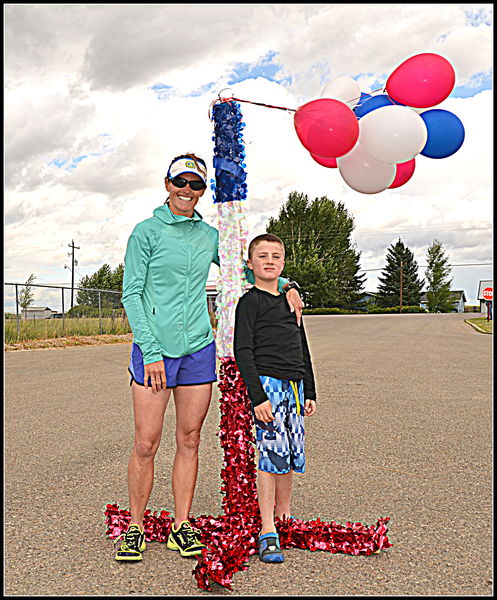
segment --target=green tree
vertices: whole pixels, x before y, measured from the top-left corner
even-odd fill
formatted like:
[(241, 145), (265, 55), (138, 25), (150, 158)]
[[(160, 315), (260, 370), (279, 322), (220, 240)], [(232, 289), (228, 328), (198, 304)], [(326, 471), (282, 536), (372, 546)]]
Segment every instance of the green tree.
[(386, 266), (379, 278), (380, 284), (378, 287), (377, 302), (380, 307), (391, 307), (400, 305), (400, 285), (402, 276), (402, 306), (411, 306), (420, 305), (421, 291), (425, 281), (418, 278), (418, 266), (413, 254), (409, 249), (400, 239), (387, 250), (386, 261)]
[[(20, 290), (18, 294), (18, 301), (20, 306), (23, 312), (26, 311), (29, 306), (31, 306), (34, 301), (34, 292), (32, 286), (33, 283), (36, 278), (36, 276), (32, 273), (28, 278), (24, 286)], [(24, 312), (24, 318), (26, 318), (26, 313)]]
[(280, 210), (278, 217), (269, 219), (267, 231), (280, 237), (286, 245), (284, 276), (296, 280), (301, 285), (303, 301), (308, 308), (323, 307), (355, 308), (361, 296), (366, 275), (358, 275), (360, 254), (351, 243), (351, 236), (354, 226), (353, 217), (349, 215), (343, 204), (329, 199), (325, 196), (311, 201), (305, 193), (291, 192), (287, 201)]
[(446, 255), (442, 245), (439, 241), (435, 239), (427, 251), (427, 267), (425, 274), (428, 285), (427, 292), (427, 298), (428, 310), (431, 312), (451, 312), (453, 309), (453, 301), (451, 292), (452, 278), (449, 279), (451, 270), (448, 264), (449, 259)]
[[(92, 275), (82, 277), (79, 283), (79, 288), (89, 288), (93, 290), (109, 290), (122, 291), (122, 284), (124, 267), (122, 263), (113, 271), (108, 264), (105, 264)], [(99, 306), (99, 294), (102, 307), (108, 307), (120, 308), (121, 295), (119, 294), (100, 292), (96, 291), (78, 290), (76, 298), (78, 305), (97, 307)]]
[(120, 263), (114, 270), (111, 275), (112, 287), (111, 289), (118, 291), (122, 291), (124, 272), (124, 264)]

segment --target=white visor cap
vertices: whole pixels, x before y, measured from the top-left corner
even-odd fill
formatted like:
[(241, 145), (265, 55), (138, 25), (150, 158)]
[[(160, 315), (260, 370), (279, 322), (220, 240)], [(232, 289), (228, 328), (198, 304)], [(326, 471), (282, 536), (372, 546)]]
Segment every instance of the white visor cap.
[(179, 158), (171, 164), (167, 177), (171, 179), (184, 173), (193, 173), (198, 175), (206, 185), (207, 170), (205, 166), (200, 161), (185, 157)]

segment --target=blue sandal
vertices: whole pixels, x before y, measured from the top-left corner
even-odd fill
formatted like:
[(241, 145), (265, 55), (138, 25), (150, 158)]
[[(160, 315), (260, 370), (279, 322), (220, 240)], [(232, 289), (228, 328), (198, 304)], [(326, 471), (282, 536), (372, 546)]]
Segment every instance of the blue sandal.
[(284, 560), (284, 556), (280, 548), (279, 537), (277, 532), (270, 532), (260, 536), (258, 548), (260, 561), (268, 563), (282, 563)]

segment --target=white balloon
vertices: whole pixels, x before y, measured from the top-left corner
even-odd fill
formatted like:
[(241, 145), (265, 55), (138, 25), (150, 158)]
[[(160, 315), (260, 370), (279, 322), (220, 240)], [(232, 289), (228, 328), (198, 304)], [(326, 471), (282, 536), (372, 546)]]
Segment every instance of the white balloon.
[(409, 108), (418, 114), (420, 114), (429, 110), (440, 108), (441, 104), (439, 104), (429, 107), (425, 107), (421, 108), (417, 107), (409, 106)]
[(342, 157), (337, 158), (338, 169), (342, 177), (351, 188), (361, 193), (370, 194), (378, 193), (385, 190), (390, 186), (394, 179), (396, 174), (396, 165), (383, 162), (370, 155), (358, 142), (351, 151)]
[(426, 126), (422, 118), (409, 107), (396, 105), (381, 107), (366, 114), (359, 120), (360, 132), (358, 141), (369, 154), (386, 163), (401, 163), (412, 159), (423, 149), (426, 144), (428, 134)]
[(361, 95), (359, 83), (349, 76), (341, 76), (332, 80), (325, 85), (321, 93), (321, 98), (327, 98), (336, 99), (346, 103), (352, 109), (356, 106), (359, 101)]

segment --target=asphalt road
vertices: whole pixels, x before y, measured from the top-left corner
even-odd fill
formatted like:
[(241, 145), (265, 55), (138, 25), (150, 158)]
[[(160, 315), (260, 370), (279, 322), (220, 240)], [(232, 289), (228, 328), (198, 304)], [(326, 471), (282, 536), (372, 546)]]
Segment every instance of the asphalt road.
[[(234, 575), (234, 592), (216, 586), (213, 596), (361, 595), (368, 596), (419, 595), (492, 595), (493, 533), (492, 506), (492, 336), (479, 333), (464, 322), (464, 314), (416, 315), (314, 316), (305, 319), (317, 382), (318, 412), (307, 420), (307, 473), (295, 477), (293, 513), (301, 518), (374, 523), (380, 516), (389, 516), (389, 538), (394, 546), (376, 556), (352, 556), (294, 549), (285, 551), (285, 564), (268, 566), (251, 556), (248, 570)], [(141, 563), (126, 564), (115, 562), (113, 543), (105, 536), (104, 509), (108, 502), (128, 509), (126, 471), (133, 438), (131, 395), (127, 372), (129, 344), (9, 352), (5, 354), (4, 469), (4, 594), (8, 596), (107, 596), (210, 595), (198, 588), (191, 572), (197, 561), (183, 558), (160, 543), (150, 543)], [(200, 471), (192, 514), (219, 514), (221, 453), (216, 433), (219, 421), (218, 392), (215, 388), (201, 443)], [(162, 441), (157, 458), (154, 489), (148, 506), (153, 510), (172, 509), (170, 477), (173, 455), (174, 403), (167, 410)]]

